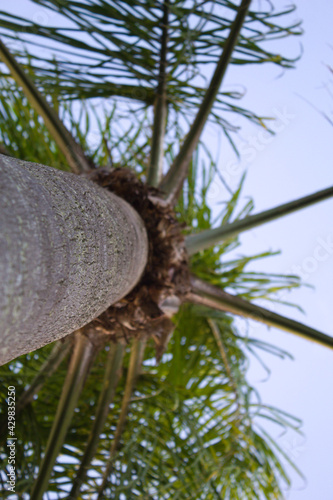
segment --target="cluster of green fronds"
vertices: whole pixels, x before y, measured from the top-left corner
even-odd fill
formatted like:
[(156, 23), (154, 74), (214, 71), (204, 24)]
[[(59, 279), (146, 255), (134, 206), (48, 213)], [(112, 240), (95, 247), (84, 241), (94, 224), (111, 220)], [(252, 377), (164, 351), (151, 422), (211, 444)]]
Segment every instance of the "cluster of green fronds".
[[(144, 365), (134, 392), (127, 422), (111, 476), (110, 490), (105, 492), (111, 498), (143, 498), (175, 499), (252, 498), (281, 498), (281, 478), (289, 485), (289, 480), (281, 464), (283, 454), (258, 425), (260, 417), (272, 420), (284, 428), (297, 428), (299, 423), (278, 410), (261, 405), (259, 397), (246, 381), (247, 350), (262, 347), (282, 357), (287, 353), (239, 335), (230, 316), (205, 307), (184, 306), (176, 318), (177, 327), (168, 348), (159, 365), (155, 364), (153, 346), (149, 344), (146, 351)], [(35, 401), (27, 406), (17, 419), (17, 493), (22, 494), (30, 490), (35, 472), (40, 462), (52, 424), (67, 369), (67, 358), (42, 387)], [(9, 152), (16, 156), (62, 168), (64, 160), (45, 128), (19, 91), (8, 93), (8, 84), (3, 81), (0, 108), (1, 141)], [(258, 289), (267, 297), (278, 288), (288, 288), (299, 284), (294, 278), (247, 272), (244, 267), (252, 260), (267, 256), (269, 252), (253, 257), (241, 257), (228, 261), (226, 255), (240, 244), (235, 238), (214, 250), (207, 250), (192, 258), (192, 271), (212, 283), (234, 288), (247, 297), (258, 297)], [(98, 356), (82, 393), (48, 489), (60, 498), (64, 497), (73, 480), (90, 432), (102, 383), (107, 352), (103, 350)], [(117, 112), (115, 108), (102, 119), (79, 103), (76, 108), (67, 104), (60, 112), (89, 155), (100, 165), (111, 162), (108, 147), (116, 147), (121, 139), (125, 153), (132, 150), (135, 159), (143, 153), (136, 149), (136, 137), (143, 136), (140, 123), (129, 132), (105, 136), (108, 130), (114, 130), (113, 121)], [(177, 207), (178, 216), (193, 230), (208, 229), (213, 222), (206, 198), (213, 176), (208, 173), (200, 182), (196, 171), (198, 163), (193, 160), (186, 190)], [(128, 363), (128, 353), (125, 357), (125, 368), (93, 462), (81, 498), (91, 498), (100, 482), (119, 417)], [(16, 385), (17, 398), (31, 382), (50, 353), (51, 345), (0, 368), (1, 399), (3, 404), (8, 385)], [(224, 222), (250, 213), (252, 202), (236, 213), (239, 189), (225, 204), (219, 218)], [(97, 141), (92, 144), (85, 141), (94, 120), (98, 125)], [(212, 320), (220, 335), (220, 348), (212, 331)], [(17, 133), (17, 123), (30, 139)]]
[[(239, 238), (230, 238), (213, 247), (195, 254), (191, 258), (191, 269), (195, 275), (220, 288), (232, 290), (246, 299), (265, 299), (278, 301), (278, 291), (300, 287), (300, 279), (296, 276), (251, 271), (247, 269), (253, 261), (274, 256), (280, 252), (264, 251), (259, 254), (248, 256), (241, 253), (236, 254), (236, 250), (242, 251)], [(254, 206), (251, 198), (239, 209), (242, 187), (246, 176), (243, 176), (237, 189), (231, 195), (227, 192), (219, 196), (221, 208), (217, 216), (213, 217), (213, 212), (209, 204), (209, 191), (214, 183), (220, 186), (216, 173), (216, 167), (211, 158), (207, 166), (199, 171), (198, 155), (194, 155), (184, 194), (180, 199), (177, 207), (181, 218), (186, 224), (186, 233), (191, 234), (214, 227), (218, 227), (244, 218), (251, 215)]]
[[(33, 68), (37, 85), (47, 94), (53, 94), (55, 81), (60, 95), (64, 100), (98, 98), (124, 100), (145, 109), (154, 104), (159, 77), (161, 16), (163, 2), (152, 0), (111, 0), (107, 2), (100, 0), (77, 1), (61, 0), (31, 0), (31, 20), (0, 10), (0, 35), (9, 41), (20, 62)], [(218, 59), (239, 4), (228, 0), (205, 0), (192, 4), (179, 0), (174, 0), (168, 4), (169, 16), (167, 73), (168, 131), (174, 130), (178, 114), (188, 118), (195, 112), (204, 95), (207, 84), (207, 78)], [(231, 64), (239, 65), (271, 63), (284, 68), (291, 67), (296, 59), (285, 57), (274, 51), (269, 50), (269, 42), (301, 33), (300, 22), (289, 23), (294, 6), (276, 12), (270, 2), (266, 2), (256, 10), (253, 6), (243, 27), (242, 33), (231, 59)], [(263, 124), (262, 118), (235, 103), (243, 96), (241, 91), (222, 89), (218, 95), (211, 116), (222, 128), (229, 138), (235, 128), (229, 116), (235, 113), (244, 117), (259, 125)], [(21, 44), (15, 43), (18, 38), (29, 49), (29, 62)], [(43, 23), (38, 24), (39, 17)]]
[[(112, 489), (114, 499), (122, 492), (136, 497), (158, 491), (158, 498), (214, 498), (219, 491), (223, 498), (241, 498), (246, 491), (250, 499), (256, 491), (264, 491), (267, 498), (277, 498), (279, 490), (275, 475), (277, 468), (285, 476), (277, 459), (261, 433), (253, 424), (253, 416), (266, 416), (266, 409), (261, 409), (244, 376), (246, 361), (240, 342), (234, 334), (230, 320), (223, 318), (216, 319), (220, 329), (228, 365), (219, 353), (205, 316), (188, 308), (182, 312), (168, 352), (158, 366), (154, 366), (154, 351), (150, 349), (131, 404), (128, 422), (123, 435), (123, 445), (115, 462)], [(26, 410), (18, 420), (17, 434), (20, 453), (18, 457), (18, 491), (23, 492), (31, 486), (33, 472), (40, 460), (56, 409), (62, 383), (66, 374), (66, 362), (55, 375), (49, 379), (39, 394), (37, 401)], [(61, 456), (55, 469), (50, 491), (61, 492), (73, 479), (75, 466), (79, 461), (92, 424), (92, 417), (101, 386), (106, 353), (102, 352), (96, 362), (79, 401), (79, 412), (75, 414)], [(2, 387), (1, 394), (5, 394), (7, 385), (17, 385), (17, 396), (38, 370), (51, 348), (46, 347), (34, 355), (21, 357), (17, 362), (1, 369)], [(96, 489), (95, 479), (101, 476), (103, 466), (118, 419), (125, 377), (123, 377), (112, 409), (110, 413), (90, 475), (97, 474), (89, 480), (90, 494)], [(285, 415), (275, 410), (267, 414), (283, 427), (288, 423)]]
[[(58, 110), (62, 119), (68, 127), (72, 134), (81, 145), (90, 159), (98, 166), (128, 166), (143, 172), (146, 168), (145, 161), (147, 157), (148, 138), (144, 139), (141, 122), (130, 124), (126, 129), (126, 124), (121, 121), (121, 114), (114, 105), (110, 112), (102, 111), (103, 121), (100, 115), (93, 106), (88, 106), (82, 101), (79, 105), (64, 103), (59, 106), (59, 97), (55, 91), (49, 98), (54, 108)], [(7, 79), (1, 78), (0, 83), (0, 143), (3, 151), (15, 157), (24, 158), (28, 161), (38, 162), (64, 170), (70, 170), (65, 158), (50, 135), (43, 121), (35, 110), (30, 107), (24, 94)]]
[(18, 158), (22, 158), (22, 152), (24, 158), (28, 161), (38, 162), (53, 166), (64, 170), (68, 170), (67, 162), (48, 132), (42, 120), (39, 116), (28, 104), (26, 97), (17, 89), (14, 90), (7, 80), (1, 78), (0, 83), (0, 135), (1, 151)]
[[(258, 424), (261, 418), (267, 418), (283, 428), (298, 428), (299, 422), (282, 412), (262, 405), (258, 396), (246, 381), (247, 360), (245, 343), (234, 331), (233, 320), (220, 313), (214, 313), (188, 306), (177, 316), (177, 328), (160, 365), (155, 365), (153, 345), (148, 346), (143, 367), (133, 396), (127, 423), (122, 438), (121, 447), (115, 459), (112, 477), (110, 498), (118, 498), (121, 492), (128, 498), (182, 498), (245, 498), (256, 498), (261, 493), (267, 498), (279, 498), (281, 494), (277, 473), (289, 483), (278, 456), (280, 451), (275, 441), (269, 441)], [(48, 379), (33, 404), (28, 406), (17, 420), (17, 447), (19, 451), (17, 474), (17, 492), (29, 491), (33, 481), (33, 473), (41, 458), (56, 410), (62, 384), (66, 376), (67, 364), (65, 360), (53, 376)], [(107, 351), (102, 351), (98, 356), (82, 393), (49, 487), (49, 491), (57, 492), (60, 499), (72, 482), (89, 434), (103, 378)], [(96, 453), (82, 498), (89, 498), (93, 494), (102, 475), (119, 416), (126, 375), (125, 368)], [(23, 356), (11, 364), (1, 368), (1, 393), (4, 398), (7, 385), (16, 385), (18, 398), (26, 385), (30, 383), (51, 350), (49, 345), (32, 355)], [(223, 351), (218, 346), (207, 321), (213, 318), (218, 328)]]

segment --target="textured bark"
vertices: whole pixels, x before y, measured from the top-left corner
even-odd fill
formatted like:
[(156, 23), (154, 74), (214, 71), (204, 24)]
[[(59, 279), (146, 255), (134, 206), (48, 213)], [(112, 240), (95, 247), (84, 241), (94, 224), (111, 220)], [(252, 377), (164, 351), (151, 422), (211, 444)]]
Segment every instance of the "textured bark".
[(147, 237), (143, 222), (133, 208), (123, 200), (86, 179), (41, 165), (22, 161), (0, 155), (0, 336), (1, 345), (0, 364), (5, 363), (21, 354), (31, 351), (60, 338), (85, 325), (129, 292), (139, 280), (147, 261)]

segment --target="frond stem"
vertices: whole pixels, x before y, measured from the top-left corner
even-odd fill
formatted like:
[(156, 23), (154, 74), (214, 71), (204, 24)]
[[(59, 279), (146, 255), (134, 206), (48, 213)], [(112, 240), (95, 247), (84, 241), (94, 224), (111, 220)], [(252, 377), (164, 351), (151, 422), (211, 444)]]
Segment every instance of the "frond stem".
[(166, 193), (166, 201), (174, 205), (176, 202), (188, 172), (188, 167), (193, 153), (199, 142), (202, 131), (207, 121), (221, 85), (233, 51), (236, 45), (240, 32), (245, 20), (251, 0), (242, 0), (235, 18), (231, 26), (229, 35), (225, 42), (222, 53), (216, 67), (208, 88), (200, 106), (197, 114), (183, 143), (178, 154), (172, 164), (168, 172), (161, 182), (159, 187)]
[(169, 0), (164, 0), (163, 9), (163, 16), (161, 20), (162, 29), (160, 58), (159, 75), (154, 108), (154, 117), (152, 141), (149, 168), (148, 167), (147, 183), (157, 188), (162, 176), (164, 152), (164, 140), (167, 116), (167, 58), (168, 28)]
[[(16, 418), (27, 405), (32, 401), (34, 396), (38, 393), (43, 386), (46, 380), (55, 372), (62, 361), (69, 351), (72, 341), (71, 335), (62, 341), (56, 342), (47, 360), (43, 364), (27, 389), (22, 393), (17, 401), (15, 410)], [(0, 437), (6, 432), (8, 423), (7, 419), (1, 421), (0, 428)]]
[(96, 353), (96, 348), (90, 340), (84, 333), (84, 328), (77, 331), (75, 335), (74, 348), (69, 364), (67, 375), (64, 383), (57, 410), (38, 475), (32, 489), (30, 499), (33, 500), (42, 500), (44, 494), (47, 488), (52, 471), (58, 455), (61, 449), (76, 406), (85, 381)]
[(256, 305), (241, 298), (230, 294), (193, 276), (191, 279), (192, 291), (186, 299), (190, 302), (202, 305), (217, 310), (237, 315), (246, 318), (261, 322), (269, 326), (275, 327), (318, 343), (326, 347), (333, 348), (333, 337), (316, 330), (301, 323), (268, 310), (260, 306)]
[(211, 247), (227, 239), (236, 237), (242, 232), (247, 231), (268, 222), (272, 221), (289, 214), (330, 198), (333, 196), (333, 186), (293, 201), (283, 204), (279, 206), (228, 224), (226, 224), (218, 228), (210, 229), (201, 232), (197, 234), (190, 235), (185, 238), (186, 248), (190, 256), (200, 251)]
[(0, 41), (0, 57), (8, 68), (17, 85), (21, 86), (29, 102), (43, 119), (51, 135), (66, 158), (70, 167), (74, 173), (89, 172), (91, 169), (82, 149), (76, 142), (70, 133), (66, 128), (55, 111), (38, 90), (29, 76), (25, 72), (1, 40)]
[(93, 427), (90, 433), (85, 451), (80, 463), (80, 467), (73, 481), (73, 485), (70, 493), (68, 499), (73, 500), (78, 498), (81, 487), (86, 477), (90, 463), (95, 455), (100, 435), (103, 429), (109, 410), (110, 404), (112, 403), (121, 373), (122, 369), (122, 364), (124, 353), (124, 345), (120, 343), (116, 344), (111, 344), (110, 349), (105, 367), (105, 372), (102, 390), (100, 394)]
[(104, 491), (107, 485), (108, 479), (112, 469), (115, 456), (117, 449), (118, 449), (122, 433), (124, 428), (129, 407), (133, 391), (142, 362), (146, 341), (142, 340), (134, 339), (132, 346), (127, 376), (120, 414), (117, 425), (114, 438), (110, 450), (110, 454), (105, 472), (104, 471), (103, 480), (98, 492), (97, 500), (101, 500), (105, 498)]
[(235, 396), (236, 412), (237, 416), (236, 420), (239, 420), (241, 415), (241, 405), (239, 400), (240, 398), (239, 391), (235, 380), (232, 373), (227, 354), (222, 338), (220, 330), (217, 324), (213, 319), (209, 318), (207, 321), (210, 327), (214, 337), (217, 345), (228, 377), (233, 391), (234, 391)]
[(49, 357), (41, 367), (36, 376), (33, 380), (30, 385), (22, 394), (17, 402), (16, 409), (16, 416), (20, 413), (26, 405), (32, 401), (34, 396), (39, 392), (45, 382), (57, 369), (62, 361), (65, 357), (69, 351), (72, 344), (72, 336), (68, 336), (63, 340), (57, 341), (54, 347), (51, 352)]

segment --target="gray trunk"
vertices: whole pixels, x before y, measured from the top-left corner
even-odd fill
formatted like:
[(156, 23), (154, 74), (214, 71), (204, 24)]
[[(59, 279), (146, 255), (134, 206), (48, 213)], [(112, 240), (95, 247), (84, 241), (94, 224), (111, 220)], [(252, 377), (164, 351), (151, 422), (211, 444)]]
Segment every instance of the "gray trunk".
[(6, 363), (19, 355), (35, 350), (64, 336), (85, 325), (129, 292), (137, 283), (146, 264), (148, 248), (146, 232), (142, 221), (132, 207), (123, 200), (86, 179), (41, 165), (17, 160), (0, 154), (0, 337), (1, 345), (0, 364)]

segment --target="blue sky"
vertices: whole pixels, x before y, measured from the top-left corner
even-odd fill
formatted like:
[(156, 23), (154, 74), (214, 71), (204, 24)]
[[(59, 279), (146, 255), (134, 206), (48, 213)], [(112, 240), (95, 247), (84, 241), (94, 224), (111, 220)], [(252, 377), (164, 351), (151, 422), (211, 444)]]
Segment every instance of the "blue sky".
[[(283, 42), (286, 51), (292, 55), (297, 55), (301, 42), (304, 53), (295, 70), (286, 71), (282, 76), (279, 68), (255, 67), (247, 72), (246, 83), (241, 69), (230, 68), (225, 85), (243, 83), (248, 91), (243, 103), (260, 114), (276, 116), (278, 120), (277, 134), (267, 142), (267, 136), (260, 136), (258, 129), (247, 125), (241, 132), (239, 144), (251, 145), (252, 153), (243, 154), (238, 168), (229, 166), (236, 161), (231, 155), (224, 155), (220, 162), (220, 169), (230, 176), (233, 171), (240, 173), (246, 167), (247, 173), (243, 194), (252, 196), (255, 202), (255, 212), (263, 210), (333, 185), (332, 157), (333, 127), (307, 102), (333, 116), (333, 99), (328, 92), (333, 90), (333, 76), (324, 64), (333, 64), (333, 40), (332, 33), (333, 3), (325, 0), (317, 2), (297, 1), (297, 12), (294, 17), (303, 20), (304, 36), (296, 40)], [(331, 500), (333, 488), (332, 459), (333, 439), (332, 423), (333, 419), (333, 351), (275, 329), (270, 329), (250, 323), (250, 333), (261, 339), (270, 341), (292, 353), (295, 361), (282, 361), (271, 356), (263, 356), (271, 370), (269, 381), (261, 382), (266, 375), (254, 360), (249, 373), (249, 379), (258, 389), (264, 401), (303, 419), (303, 437), (290, 433), (281, 436), (277, 429), (273, 432), (280, 446), (288, 453), (307, 478), (305, 482), (292, 473), (294, 483), (285, 496), (290, 500)], [(256, 268), (277, 273), (299, 272), (314, 289), (304, 287), (282, 297), (302, 306), (307, 314), (282, 306), (276, 307), (275, 311), (306, 323), (332, 336), (333, 230), (333, 199), (242, 235), (242, 252), (250, 254), (266, 250), (282, 250), (282, 255), (258, 263)], [(274, 1), (277, 7), (288, 6), (284, 1)], [(323, 244), (323, 250), (317, 250)]]

